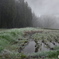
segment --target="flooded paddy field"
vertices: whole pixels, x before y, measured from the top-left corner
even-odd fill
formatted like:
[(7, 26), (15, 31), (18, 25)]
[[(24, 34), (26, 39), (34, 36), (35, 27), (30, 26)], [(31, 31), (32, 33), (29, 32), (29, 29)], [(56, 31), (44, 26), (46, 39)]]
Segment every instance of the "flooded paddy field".
[(46, 59), (51, 58), (49, 59), (56, 58), (54, 59), (58, 58), (59, 52), (59, 30), (54, 30), (46, 29), (32, 28), (22, 28), (18, 29), (12, 29), (8, 30), (10, 29), (3, 31), (5, 30), (1, 31), (0, 32), (0, 59), (4, 58), (5, 59), (12, 59), (10, 58), (17, 59), (25, 59), (23, 58), (28, 59), (38, 59), (36, 58), (44, 59), (42, 58)]

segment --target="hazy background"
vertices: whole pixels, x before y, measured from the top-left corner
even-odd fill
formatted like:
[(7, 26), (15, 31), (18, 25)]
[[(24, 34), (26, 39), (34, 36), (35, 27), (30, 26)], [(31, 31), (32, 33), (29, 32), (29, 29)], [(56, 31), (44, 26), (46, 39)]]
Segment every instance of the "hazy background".
[(59, 16), (59, 0), (24, 0), (27, 1), (29, 5), (32, 9), (32, 11), (34, 11), (37, 16), (48, 14), (50, 14), (54, 15)]
[[(38, 16), (38, 19), (36, 19), (34, 17), (35, 21), (33, 21), (33, 24), (34, 26), (40, 26), (40, 27), (44, 27), (44, 28), (46, 27), (46, 28), (59, 28), (59, 0), (24, 0), (27, 1), (30, 7), (31, 7), (33, 13), (34, 12), (36, 16)], [(49, 23), (49, 24), (48, 24)], [(48, 25), (48, 26), (47, 26)]]

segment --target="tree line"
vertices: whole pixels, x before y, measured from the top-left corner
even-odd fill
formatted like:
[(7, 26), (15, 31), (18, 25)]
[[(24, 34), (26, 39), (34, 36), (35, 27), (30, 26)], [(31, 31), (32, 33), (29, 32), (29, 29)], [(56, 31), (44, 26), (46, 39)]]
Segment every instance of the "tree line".
[[(54, 28), (58, 26), (57, 21), (56, 23), (57, 18), (55, 16), (51, 15), (43, 15), (39, 17), (38, 17), (33, 13), (32, 13), (31, 9), (28, 5), (28, 3), (23, 0), (0, 0), (0, 28), (14, 28), (27, 27), (35, 27), (48, 28)], [(58, 19), (59, 19), (59, 18), (58, 17)]]
[(59, 24), (58, 19), (59, 21), (59, 17), (57, 17), (53, 15), (42, 15), (39, 17), (35, 16), (35, 14), (33, 14), (33, 20), (32, 18), (33, 27), (35, 27), (46, 28), (59, 29), (59, 25), (58, 27)]
[(0, 28), (15, 28), (24, 27), (28, 27), (32, 26), (32, 12), (30, 7), (29, 7), (27, 2), (24, 2), (24, 0), (0, 0)]

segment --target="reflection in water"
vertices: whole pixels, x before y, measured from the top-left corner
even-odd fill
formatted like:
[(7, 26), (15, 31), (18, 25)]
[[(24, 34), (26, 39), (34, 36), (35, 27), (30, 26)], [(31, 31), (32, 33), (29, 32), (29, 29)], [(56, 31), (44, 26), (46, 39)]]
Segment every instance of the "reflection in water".
[(56, 46), (59, 46), (59, 43), (55, 42), (54, 42)]
[(22, 52), (23, 52), (27, 54), (27, 53), (31, 53), (38, 52), (39, 48), (39, 44), (38, 43), (34, 41), (30, 41), (28, 45), (24, 48)]
[(32, 53), (36, 52), (40, 51), (38, 52), (43, 51), (49, 51), (49, 49), (45, 47), (44, 42), (43, 44), (40, 40), (40, 43), (34, 41), (30, 41), (26, 47), (21, 51), (26, 54), (28, 53)]
[(36, 43), (34, 41), (30, 41), (28, 45), (24, 48), (22, 52), (26, 53), (24, 54), (31, 53), (35, 52), (35, 47)]
[(49, 50), (48, 46), (43, 43), (42, 42), (41, 51), (49, 51)]
[(55, 45), (58, 46), (59, 46), (59, 44), (55, 42), (54, 43), (47, 41), (48, 42), (36, 41), (31, 41), (33, 40), (29, 41), (28, 45), (26, 46), (25, 47), (22, 51), (22, 52), (26, 54), (31, 53), (44, 51), (54, 50)]

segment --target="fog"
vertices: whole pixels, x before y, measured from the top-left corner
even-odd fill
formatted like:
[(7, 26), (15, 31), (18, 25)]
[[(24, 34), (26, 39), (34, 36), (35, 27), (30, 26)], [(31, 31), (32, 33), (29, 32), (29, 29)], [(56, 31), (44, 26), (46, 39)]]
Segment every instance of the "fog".
[(34, 11), (37, 16), (38, 16), (46, 14), (51, 14), (59, 16), (59, 0), (24, 0), (27, 1), (29, 5), (32, 9), (32, 11)]
[[(36, 16), (40, 17), (34, 21), (33, 21), (33, 25), (36, 26), (36, 27), (39, 26), (39, 23), (41, 23), (41, 25), (45, 25), (43, 24), (45, 22), (46, 23), (48, 19), (47, 19), (47, 17), (44, 17), (48, 15), (48, 16), (51, 16), (51, 18), (48, 17), (49, 19), (51, 19), (50, 21), (52, 22), (54, 22), (50, 27), (52, 28), (59, 28), (59, 0), (24, 0), (27, 1), (30, 7), (31, 7), (33, 13), (34, 12)], [(52, 17), (54, 17), (53, 19), (51, 19)], [(45, 19), (47, 19), (46, 21)], [(48, 24), (46, 24), (47, 26)], [(43, 18), (43, 21), (42, 18)], [(44, 19), (44, 18), (46, 18)], [(45, 27), (43, 26), (43, 27)], [(43, 17), (42, 16), (43, 16)], [(42, 17), (42, 18), (41, 17)], [(54, 21), (55, 21), (55, 22)]]

